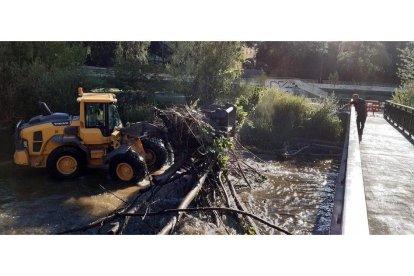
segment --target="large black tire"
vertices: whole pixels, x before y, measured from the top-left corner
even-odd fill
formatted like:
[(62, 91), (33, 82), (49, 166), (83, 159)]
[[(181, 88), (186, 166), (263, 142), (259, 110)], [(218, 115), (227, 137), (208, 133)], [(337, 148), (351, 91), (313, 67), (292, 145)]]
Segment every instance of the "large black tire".
[(147, 173), (147, 167), (144, 159), (137, 153), (133, 151), (127, 151), (126, 153), (115, 155), (110, 161), (109, 167), (109, 171), (112, 177), (116, 179), (125, 183), (137, 183), (143, 180)]
[(72, 179), (78, 176), (85, 169), (86, 165), (86, 158), (84, 153), (80, 150), (76, 148), (67, 146), (63, 146), (56, 149), (48, 156), (46, 164), (47, 168), (49, 172), (54, 178), (62, 180), (67, 179)]
[(155, 138), (149, 138), (147, 139), (142, 139), (142, 141), (143, 147), (146, 153), (146, 157), (148, 158), (145, 159), (149, 171), (152, 172), (156, 171), (160, 169), (165, 165), (167, 164), (169, 157), (168, 151), (167, 150), (162, 140)]

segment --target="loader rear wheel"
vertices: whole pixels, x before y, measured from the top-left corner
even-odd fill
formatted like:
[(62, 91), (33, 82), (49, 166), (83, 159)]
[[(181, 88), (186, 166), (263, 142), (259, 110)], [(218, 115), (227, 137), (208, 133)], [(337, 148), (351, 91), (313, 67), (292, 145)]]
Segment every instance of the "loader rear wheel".
[(145, 156), (145, 161), (147, 165), (149, 171), (152, 172), (156, 171), (162, 168), (167, 162), (169, 158), (168, 157), (168, 152), (162, 140), (154, 138), (150, 138), (148, 139), (143, 139), (142, 142), (146, 155)]
[(49, 156), (47, 160), (47, 167), (52, 176), (58, 179), (71, 179), (77, 177), (81, 172), (84, 168), (86, 163), (85, 157), (83, 153), (77, 149), (72, 147), (60, 147), (53, 151)]
[(109, 166), (109, 171), (112, 177), (126, 183), (137, 183), (141, 181), (145, 178), (147, 171), (147, 167), (145, 162), (143, 158), (137, 153), (132, 151), (128, 151), (128, 152), (114, 156), (111, 160)]

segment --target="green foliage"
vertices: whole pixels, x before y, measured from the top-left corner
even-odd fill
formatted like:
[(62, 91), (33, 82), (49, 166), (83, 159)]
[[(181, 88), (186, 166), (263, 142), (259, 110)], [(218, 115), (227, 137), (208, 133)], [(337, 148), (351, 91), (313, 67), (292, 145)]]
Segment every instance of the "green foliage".
[(148, 92), (140, 91), (121, 91), (116, 94), (118, 102), (117, 102), (119, 114), (120, 114), (121, 118), (124, 123), (129, 122), (147, 121), (151, 119), (153, 114), (152, 108), (154, 104), (153, 94)]
[[(53, 112), (66, 112), (70, 114), (79, 114), (79, 105), (76, 101), (77, 95), (77, 88), (82, 86), (86, 92), (95, 87), (100, 87), (104, 85), (103, 81), (98, 78), (88, 76), (81, 67), (77, 68), (69, 68), (50, 71), (45, 71), (40, 74), (38, 78), (38, 82), (35, 82), (33, 87), (32, 94), (36, 97), (36, 101), (46, 101)], [(33, 103), (34, 108), (38, 106)], [(33, 112), (32, 114), (37, 114), (37, 112)]]
[[(94, 81), (87, 78), (79, 68), (85, 57), (86, 52), (80, 43), (50, 42), (2, 42), (0, 45), (0, 91), (2, 91), (2, 99), (0, 103), (0, 121), (4, 124), (14, 123), (18, 118), (28, 118), (33, 116), (39, 114), (37, 101), (46, 101), (54, 111), (71, 111), (70, 104), (75, 103), (76, 93), (76, 87), (85, 83), (86, 87)], [(70, 102), (67, 100), (71, 97)]]
[(116, 46), (115, 53), (116, 64), (127, 62), (135, 62), (143, 64), (147, 64), (148, 53), (148, 49), (150, 45), (150, 41), (128, 41), (126, 42), (116, 42)]
[(142, 63), (146, 63), (150, 42), (144, 41), (143, 42), (137, 41), (123, 41), (119, 42), (111, 41), (93, 41), (89, 42), (84, 42), (84, 46), (88, 47), (89, 51), (87, 62), (88, 65), (100, 66), (105, 67), (110, 67), (124, 62), (128, 62), (132, 61)]
[(253, 227), (249, 227), (247, 230), (246, 235), (257, 235), (257, 234), (254, 228)]
[(335, 99), (328, 99), (317, 103), (313, 103), (308, 99), (300, 96), (296, 96), (284, 91), (277, 89), (266, 89), (258, 104), (257, 108), (251, 115), (252, 124), (244, 126), (240, 133), (241, 138), (244, 143), (268, 150), (272, 150), (276, 148), (281, 148), (285, 144), (290, 142), (296, 138), (311, 138), (333, 140), (340, 138), (342, 129), (340, 119), (334, 114), (335, 106)]
[(92, 42), (86, 42), (84, 43), (88, 50), (87, 65), (92, 65), (96, 66), (109, 67), (113, 66), (115, 64), (116, 60), (115, 52), (117, 48), (117, 42), (94, 41), (96, 42), (90, 41)]
[(328, 77), (328, 80), (334, 84), (335, 86), (339, 81), (339, 75), (337, 71), (333, 72), (335, 73), (330, 73)]
[(350, 80), (375, 81), (379, 80), (382, 77), (386, 67), (390, 66), (390, 58), (383, 43), (379, 42), (342, 42), (339, 48), (339, 52), (337, 57), (338, 69), (342, 78)]
[(393, 101), (397, 103), (409, 106), (414, 107), (414, 80), (410, 82), (406, 82), (401, 88), (397, 89), (393, 96)]
[(234, 150), (234, 145), (229, 138), (221, 137), (220, 137), (213, 140), (213, 144), (210, 150), (215, 155), (218, 162), (218, 167), (225, 172), (228, 168), (228, 164), (230, 159), (227, 153), (228, 153), (229, 150)]
[(230, 93), (233, 83), (241, 74), (241, 69), (243, 54), (240, 42), (171, 42), (169, 45), (173, 52), (171, 59), (171, 63), (168, 68), (170, 73), (175, 79), (177, 91), (184, 94), (193, 102), (199, 100), (200, 105), (211, 104), (220, 96)]
[(399, 61), (397, 65), (398, 66), (397, 70), (397, 74), (400, 79), (401, 87), (396, 90), (393, 96), (393, 101), (401, 104), (414, 107), (414, 43), (407, 43), (406, 47), (398, 49), (400, 53), (399, 54)]
[(148, 51), (150, 42), (116, 42), (114, 52), (115, 58), (114, 73), (114, 77), (108, 80), (111, 86), (117, 87), (123, 90), (157, 91), (171, 88), (171, 82), (162, 78), (160, 75), (166, 72), (165, 66), (151, 63), (148, 63)]
[(155, 74), (164, 72), (164, 66), (160, 65), (149, 64), (133, 61), (124, 61), (120, 63), (117, 63), (114, 67), (114, 78), (109, 81), (113, 87), (117, 87), (123, 90), (147, 90), (156, 91), (164, 82), (168, 83)]
[(263, 66), (267, 74), (282, 77), (306, 76), (309, 78), (319, 78), (319, 69), (321, 62), (321, 58), (325, 53), (325, 42), (303, 42), (298, 41), (294, 42), (264, 42), (259, 45), (257, 56), (257, 59), (259, 66)]
[(144, 103), (140, 103), (138, 104), (132, 104), (125, 106), (120, 114), (121, 117), (124, 123), (129, 122), (134, 123), (132, 122), (149, 121), (153, 113), (151, 110), (152, 105), (149, 105)]
[(399, 56), (400, 60), (398, 64), (397, 74), (403, 87), (406, 84), (414, 81), (414, 44), (412, 43), (403, 48), (404, 49), (399, 49), (400, 53)]
[(331, 97), (312, 104), (310, 109), (307, 115), (307, 119), (304, 122), (301, 137), (305, 138), (314, 139), (329, 140), (334, 141), (340, 138), (343, 130), (341, 121), (337, 115), (336, 116), (337, 100), (333, 97)]
[(315, 42), (265, 42), (259, 43), (257, 58), (257, 63), (259, 68), (263, 68), (267, 74), (280, 77), (292, 77), (310, 79), (328, 79), (329, 75), (337, 73), (342, 81), (351, 81), (360, 82), (364, 81), (383, 82), (396, 82), (396, 69), (395, 64), (398, 59), (398, 53), (397, 49), (405, 46), (406, 42), (366, 42), (362, 41), (354, 42), (349, 41), (345, 42)]
[(242, 128), (244, 124), (251, 125), (252, 121), (248, 119), (248, 115), (254, 111), (261, 97), (264, 93), (265, 88), (263, 86), (245, 85), (241, 85), (234, 89), (236, 101), (235, 105), (237, 106), (236, 122), (237, 132)]
[(29, 66), (33, 64), (43, 64), (48, 70), (56, 68), (64, 68), (82, 65), (86, 56), (86, 49), (82, 47), (80, 43), (74, 43), (70, 44), (65, 42), (0, 42), (0, 62), (1, 66), (13, 65), (17, 65), (21, 67)]

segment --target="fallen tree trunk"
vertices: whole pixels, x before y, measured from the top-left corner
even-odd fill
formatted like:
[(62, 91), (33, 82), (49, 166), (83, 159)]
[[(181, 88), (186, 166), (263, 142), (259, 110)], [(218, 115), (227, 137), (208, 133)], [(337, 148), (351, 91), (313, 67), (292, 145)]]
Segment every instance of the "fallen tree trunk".
[[(183, 209), (187, 208), (189, 204), (193, 201), (200, 191), (205, 181), (208, 174), (208, 172), (206, 172), (198, 181), (194, 187), (187, 195), (183, 200), (179, 206), (178, 209)], [(169, 234), (175, 225), (180, 219), (182, 215), (182, 213), (178, 213), (178, 216), (174, 216), (158, 234), (160, 235), (164, 235)]]
[(168, 182), (177, 172), (184, 164), (185, 162), (189, 160), (189, 158), (187, 157), (183, 157), (177, 161), (162, 174), (157, 176), (153, 176), (153, 181), (158, 185), (162, 185)]
[[(247, 213), (246, 209), (244, 205), (241, 201), (233, 185), (226, 174), (224, 174), (226, 180), (229, 186), (231, 192), (233, 196), (237, 207), (242, 211)], [(251, 227), (254, 229), (255, 233), (259, 235), (260, 233), (255, 223), (248, 217), (247, 219)]]
[(277, 230), (287, 235), (292, 235), (290, 232), (275, 225), (255, 215), (248, 212), (232, 208), (220, 207), (200, 207), (196, 208), (187, 208), (179, 209), (181, 208), (173, 209), (165, 209), (161, 211), (157, 212), (139, 213), (126, 213), (121, 215), (124, 216), (147, 216), (164, 215), (168, 213), (175, 212), (181, 213), (188, 212), (203, 212), (208, 211), (212, 212), (214, 211), (229, 212), (244, 215), (254, 219), (262, 223), (267, 226)]

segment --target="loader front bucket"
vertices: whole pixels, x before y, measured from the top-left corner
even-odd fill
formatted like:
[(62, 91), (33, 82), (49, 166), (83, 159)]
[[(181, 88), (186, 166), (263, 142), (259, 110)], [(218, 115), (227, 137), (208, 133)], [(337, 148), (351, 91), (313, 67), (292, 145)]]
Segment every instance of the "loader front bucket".
[(236, 127), (236, 115), (237, 109), (235, 105), (227, 104), (223, 106), (212, 105), (209, 108), (203, 111), (209, 119), (211, 124), (219, 134), (225, 137), (232, 137), (235, 135)]

